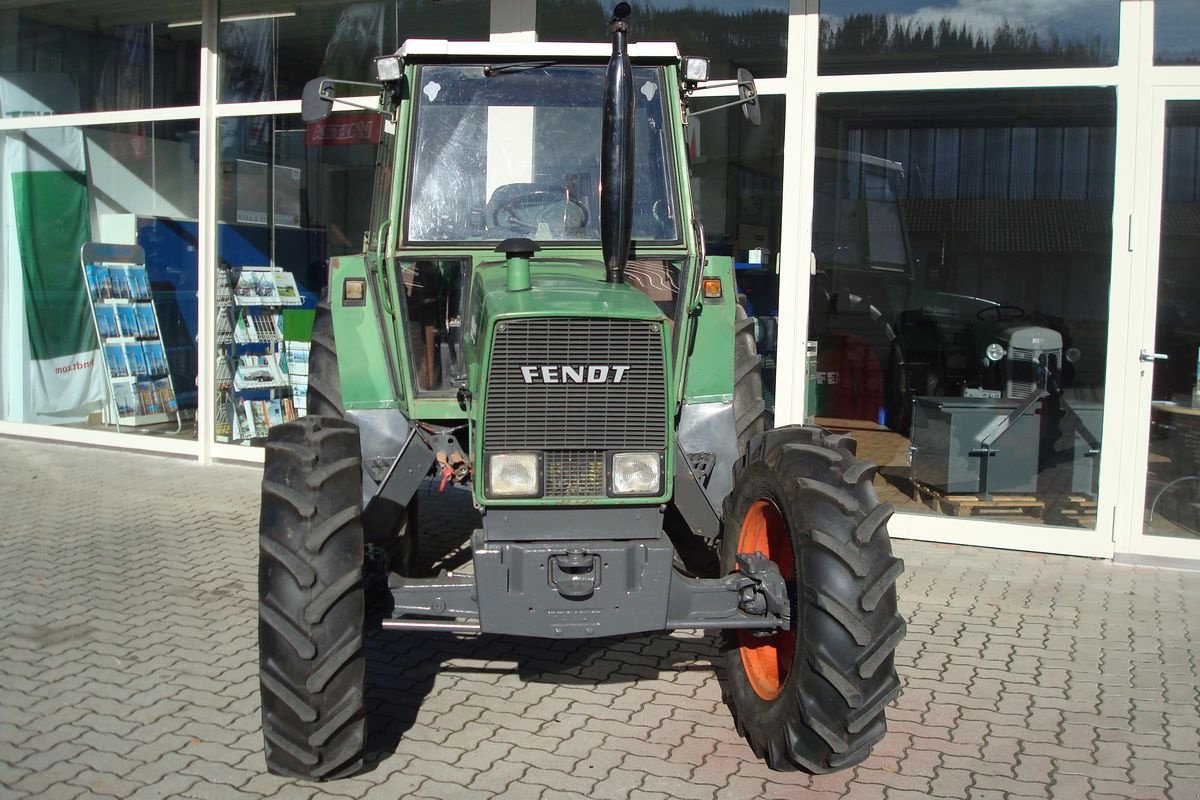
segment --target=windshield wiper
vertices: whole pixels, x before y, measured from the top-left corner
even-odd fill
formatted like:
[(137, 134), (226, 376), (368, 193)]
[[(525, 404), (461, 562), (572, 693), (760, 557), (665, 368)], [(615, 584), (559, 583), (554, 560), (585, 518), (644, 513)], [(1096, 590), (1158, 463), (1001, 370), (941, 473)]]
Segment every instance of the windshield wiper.
[(516, 62), (505, 64), (488, 65), (484, 67), (484, 76), (491, 77), (497, 75), (518, 73), (557, 65), (560, 62), (549, 60), (551, 61), (523, 62)]

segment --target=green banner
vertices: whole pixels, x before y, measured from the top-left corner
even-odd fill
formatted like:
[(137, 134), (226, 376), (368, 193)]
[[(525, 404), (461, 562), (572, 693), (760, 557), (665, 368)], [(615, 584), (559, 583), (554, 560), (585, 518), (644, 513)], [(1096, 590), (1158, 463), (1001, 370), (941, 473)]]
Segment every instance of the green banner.
[(14, 209), (25, 290), (25, 307), (32, 360), (40, 361), (93, 351), (98, 347), (90, 319), (85, 285), (79, 259), (82, 245), (90, 239), (86, 178), (83, 173), (71, 171), (38, 171), (12, 173)]

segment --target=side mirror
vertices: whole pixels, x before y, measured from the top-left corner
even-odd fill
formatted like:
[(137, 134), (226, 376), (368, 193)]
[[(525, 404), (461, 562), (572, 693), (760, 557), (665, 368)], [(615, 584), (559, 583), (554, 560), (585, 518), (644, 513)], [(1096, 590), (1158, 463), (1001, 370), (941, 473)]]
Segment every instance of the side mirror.
[(754, 76), (746, 69), (740, 67), (737, 71), (737, 79), (738, 91), (743, 113), (747, 120), (756, 127), (761, 126), (761, 111), (758, 101), (758, 96)]
[(307, 82), (303, 89), (301, 101), (301, 118), (304, 123), (309, 124), (327, 119), (332, 113), (334, 100), (336, 96), (333, 86), (333, 80), (327, 77), (318, 77)]
[(761, 111), (754, 77), (747, 69), (738, 68), (736, 81), (707, 81), (708, 59), (687, 57), (683, 59), (682, 92), (685, 103), (689, 100), (693, 92), (699, 89), (707, 89), (737, 85), (739, 100), (698, 111), (689, 111), (690, 116), (698, 116), (718, 110), (741, 105), (744, 116), (754, 126), (761, 126)]

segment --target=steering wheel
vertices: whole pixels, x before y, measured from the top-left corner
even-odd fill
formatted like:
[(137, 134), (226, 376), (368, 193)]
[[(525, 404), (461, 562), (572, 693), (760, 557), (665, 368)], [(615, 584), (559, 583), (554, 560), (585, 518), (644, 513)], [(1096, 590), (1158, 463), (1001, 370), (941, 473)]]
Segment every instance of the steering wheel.
[(1025, 309), (1014, 305), (999, 305), (980, 309), (977, 313), (977, 318), (983, 321), (1002, 323), (1018, 320), (1025, 316)]
[(534, 189), (514, 196), (493, 210), (490, 221), (493, 227), (505, 229), (517, 235), (532, 236), (543, 223), (549, 228), (556, 238), (568, 238), (569, 233), (582, 231), (588, 223), (589, 215), (587, 208), (577, 200), (560, 191), (541, 189)]

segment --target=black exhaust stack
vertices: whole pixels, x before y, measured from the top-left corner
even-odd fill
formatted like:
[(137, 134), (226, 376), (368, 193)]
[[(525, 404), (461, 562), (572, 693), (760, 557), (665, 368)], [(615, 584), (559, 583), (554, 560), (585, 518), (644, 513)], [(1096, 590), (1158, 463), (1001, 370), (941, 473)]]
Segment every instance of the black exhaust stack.
[(631, 245), (634, 139), (634, 111), (631, 66), (627, 49), (628, 24), (625, 20), (631, 12), (630, 4), (621, 1), (614, 9), (609, 25), (613, 49), (607, 69), (601, 149), (601, 238), (607, 283), (622, 283)]

